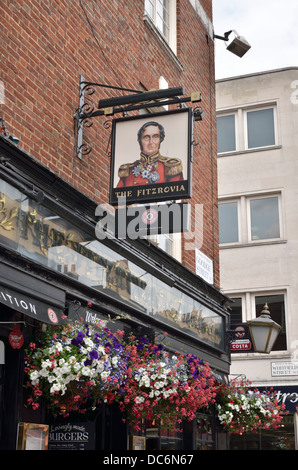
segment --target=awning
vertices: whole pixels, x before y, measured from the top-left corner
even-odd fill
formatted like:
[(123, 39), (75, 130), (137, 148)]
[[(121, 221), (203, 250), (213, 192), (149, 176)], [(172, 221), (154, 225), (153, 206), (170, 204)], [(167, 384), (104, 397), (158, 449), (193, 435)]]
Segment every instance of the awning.
[[(29, 316), (39, 321), (50, 324), (59, 324), (64, 323), (65, 291), (10, 266), (6, 265), (0, 263), (0, 303), (5, 305), (21, 313)], [(0, 323), (1, 321), (1, 312), (0, 314)]]

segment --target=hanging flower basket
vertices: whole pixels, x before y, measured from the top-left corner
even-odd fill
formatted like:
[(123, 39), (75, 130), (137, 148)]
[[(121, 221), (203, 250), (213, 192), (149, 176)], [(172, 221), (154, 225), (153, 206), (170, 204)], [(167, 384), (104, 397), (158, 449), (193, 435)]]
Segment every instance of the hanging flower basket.
[(178, 427), (183, 419), (192, 420), (199, 409), (208, 407), (215, 399), (216, 392), (215, 381), (209, 366), (193, 355), (176, 354), (171, 356), (160, 344), (151, 344), (145, 336), (138, 340), (133, 336), (123, 341), (124, 332), (120, 331), (113, 333), (102, 323), (92, 327), (78, 322), (52, 330), (41, 339), (39, 347), (32, 343), (27, 351), (26, 370), (28, 376), (27, 386), (33, 391), (28, 401), (35, 410), (39, 405), (39, 399), (43, 397), (48, 407), (66, 417), (73, 411), (82, 412), (100, 402), (117, 403), (134, 430), (140, 429), (140, 423), (143, 419), (163, 422), (163, 426), (170, 428)]
[(138, 341), (132, 336), (127, 347), (130, 358), (129, 366), (127, 372), (128, 376), (125, 385), (118, 398), (120, 409), (127, 414), (127, 419), (135, 431), (140, 430), (142, 420), (154, 420), (158, 422), (162, 422), (164, 427), (173, 428), (178, 428), (183, 419), (193, 420), (198, 409), (209, 406), (214, 401), (215, 393), (214, 377), (212, 376), (210, 367), (194, 356), (178, 354), (172, 356), (163, 349), (161, 345), (152, 344), (144, 337)]
[(280, 427), (284, 413), (285, 405), (279, 405), (276, 393), (272, 391), (264, 392), (260, 392), (257, 388), (251, 389), (251, 381), (242, 381), (234, 380), (228, 385), (223, 385), (219, 388), (218, 393), (216, 406), (218, 413), (218, 417), (220, 422), (229, 433), (240, 434), (247, 432), (256, 432), (261, 429), (272, 429)]
[(48, 406), (56, 410), (65, 417), (72, 411), (84, 412), (84, 405), (92, 400), (93, 405), (102, 401), (114, 402), (115, 393), (123, 383), (127, 368), (127, 354), (121, 340), (122, 333), (114, 334), (103, 323), (93, 327), (79, 323), (57, 328), (54, 333), (46, 334), (41, 340), (41, 347), (31, 344), (27, 353), (27, 365), (26, 370), (29, 379), (27, 386), (31, 388), (32, 394), (28, 401), (35, 410), (38, 406), (38, 401), (41, 396), (46, 400)]

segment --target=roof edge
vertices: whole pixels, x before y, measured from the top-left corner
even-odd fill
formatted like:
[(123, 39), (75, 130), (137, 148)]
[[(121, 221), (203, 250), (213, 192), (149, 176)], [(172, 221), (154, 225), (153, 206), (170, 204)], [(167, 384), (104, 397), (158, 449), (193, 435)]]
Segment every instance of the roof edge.
[(215, 80), (215, 83), (234, 80), (261, 75), (276, 73), (288, 71), (293, 70), (298, 70), (298, 66), (290, 66), (288, 67), (284, 67), (284, 68), (268, 70), (266, 71), (256, 72), (248, 74), (240, 75), (229, 77), (218, 79)]

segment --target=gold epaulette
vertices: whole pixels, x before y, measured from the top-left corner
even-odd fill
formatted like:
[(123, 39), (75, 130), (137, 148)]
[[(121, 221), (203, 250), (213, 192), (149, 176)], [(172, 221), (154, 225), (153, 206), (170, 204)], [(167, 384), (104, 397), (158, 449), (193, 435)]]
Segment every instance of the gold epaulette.
[(119, 178), (125, 178), (129, 176), (129, 171), (133, 168), (138, 164), (138, 161), (133, 162), (135, 163), (121, 164), (118, 170), (118, 174)]
[(164, 164), (165, 168), (165, 175), (168, 176), (176, 176), (181, 173), (182, 173), (183, 169), (182, 163), (180, 159), (175, 158), (171, 158), (160, 156), (160, 161)]

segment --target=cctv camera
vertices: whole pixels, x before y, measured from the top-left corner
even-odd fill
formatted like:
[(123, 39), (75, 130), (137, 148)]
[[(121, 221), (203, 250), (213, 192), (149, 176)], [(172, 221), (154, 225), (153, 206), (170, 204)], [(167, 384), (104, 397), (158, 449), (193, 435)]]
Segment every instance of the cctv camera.
[(227, 46), (227, 50), (228, 50), (239, 57), (242, 57), (251, 47), (249, 43), (247, 42), (243, 36), (236, 36)]

